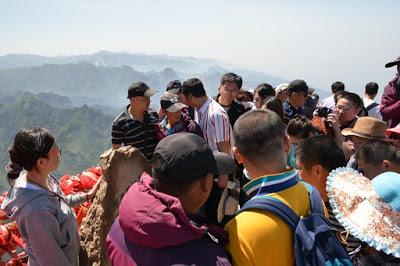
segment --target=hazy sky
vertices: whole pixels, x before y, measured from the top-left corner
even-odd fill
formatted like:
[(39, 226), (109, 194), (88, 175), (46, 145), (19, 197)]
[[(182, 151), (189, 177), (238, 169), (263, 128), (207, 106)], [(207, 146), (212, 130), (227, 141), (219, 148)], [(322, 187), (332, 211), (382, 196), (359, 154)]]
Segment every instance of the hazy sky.
[(272, 74), (288, 79), (302, 78), (315, 87), (328, 89), (333, 81), (342, 80), (349, 90), (360, 92), (368, 81), (377, 81), (382, 88), (395, 74), (395, 69), (385, 69), (384, 64), (400, 55), (400, 1), (251, 1), (232, 1), (178, 0), (148, 1), (89, 0), (47, 1), (38, 0), (32, 1), (0, 0), (0, 55), (11, 53), (30, 53), (44, 55), (70, 55), (96, 52), (100, 50), (133, 52), (214, 58), (239, 66)]

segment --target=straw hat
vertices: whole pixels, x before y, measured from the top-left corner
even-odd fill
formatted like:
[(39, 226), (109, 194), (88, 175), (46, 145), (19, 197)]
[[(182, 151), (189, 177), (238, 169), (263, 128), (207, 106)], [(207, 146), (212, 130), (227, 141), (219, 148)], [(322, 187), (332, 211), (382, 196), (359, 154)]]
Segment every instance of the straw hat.
[(369, 180), (361, 174), (354, 170), (349, 168), (339, 168), (332, 171), (327, 179), (327, 190), (330, 204), (336, 218), (345, 228), (352, 235), (376, 249), (400, 258), (400, 174), (392, 172), (386, 172), (377, 176), (373, 180)]
[(238, 200), (231, 196), (229, 192), (228, 188), (225, 188), (222, 194), (220, 201), (218, 205), (217, 214), (218, 223), (221, 223), (225, 215), (226, 215), (230, 216), (235, 214), (238, 209), (238, 204), (239, 204)]
[(361, 117), (359, 118), (358, 118), (353, 128), (344, 128), (342, 131), (342, 135), (347, 136), (356, 136), (364, 138), (373, 139), (382, 139), (382, 140), (386, 139), (386, 135), (387, 123), (381, 120), (371, 117)]

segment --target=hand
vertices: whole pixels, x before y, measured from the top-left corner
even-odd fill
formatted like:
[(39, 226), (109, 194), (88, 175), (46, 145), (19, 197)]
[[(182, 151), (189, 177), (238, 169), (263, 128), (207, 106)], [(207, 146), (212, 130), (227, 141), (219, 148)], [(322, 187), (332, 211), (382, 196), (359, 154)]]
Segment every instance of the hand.
[(336, 114), (334, 113), (330, 113), (326, 119), (327, 123), (328, 121), (332, 126), (332, 130), (333, 130), (336, 132), (334, 133), (339, 132), (341, 133), (340, 130), (340, 126), (339, 121)]
[(218, 186), (222, 189), (226, 188), (228, 183), (228, 175), (219, 175), (218, 178)]
[(93, 199), (96, 193), (100, 186), (100, 183), (102, 179), (102, 177), (100, 177), (92, 188), (87, 194), (88, 199), (91, 200)]

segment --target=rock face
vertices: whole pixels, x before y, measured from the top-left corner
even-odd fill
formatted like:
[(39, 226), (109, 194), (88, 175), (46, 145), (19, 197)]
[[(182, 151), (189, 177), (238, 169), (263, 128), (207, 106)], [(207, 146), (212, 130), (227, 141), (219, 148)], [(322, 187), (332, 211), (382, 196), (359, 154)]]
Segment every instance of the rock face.
[(86, 265), (103, 266), (110, 265), (105, 249), (105, 243), (108, 232), (112, 224), (118, 213), (120, 201), (130, 186), (137, 181), (143, 172), (150, 172), (150, 164), (138, 149), (131, 147), (122, 147), (117, 150), (110, 149), (100, 156), (100, 165), (102, 169), (102, 179), (100, 187), (88, 212), (82, 223), (80, 230), (81, 242), (80, 265)]

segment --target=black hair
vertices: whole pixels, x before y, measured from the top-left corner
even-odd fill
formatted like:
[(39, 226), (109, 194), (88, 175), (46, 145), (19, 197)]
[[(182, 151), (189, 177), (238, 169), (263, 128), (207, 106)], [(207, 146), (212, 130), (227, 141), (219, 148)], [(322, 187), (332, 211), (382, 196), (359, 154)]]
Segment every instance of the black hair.
[(32, 170), (36, 163), (39, 158), (45, 158), (54, 144), (55, 143), (55, 139), (52, 133), (48, 129), (37, 127), (30, 128), (24, 128), (18, 131), (14, 139), (14, 141), (9, 151), (9, 155), (12, 162), (18, 164), (26, 170)]
[(265, 100), (267, 97), (271, 96), (275, 96), (275, 91), (273, 87), (270, 84), (266, 83), (260, 83), (256, 88), (254, 92), (254, 96), (257, 93), (261, 99)]
[(196, 78), (192, 78), (187, 80), (182, 84), (182, 93), (186, 96), (191, 95), (195, 97), (199, 97), (206, 96), (206, 92), (204, 88), (203, 83), (198, 79)]
[(346, 162), (344, 154), (342, 149), (338, 147), (334, 140), (326, 136), (318, 135), (305, 139), (298, 144), (296, 150), (296, 156), (299, 161), (303, 164), (306, 170), (310, 170), (313, 165), (320, 165), (324, 168), (329, 172), (337, 168), (346, 166)]
[(237, 97), (237, 100), (240, 102), (245, 102), (250, 101), (248, 102), (253, 102), (253, 94), (249, 91), (241, 89)]
[(367, 164), (370, 164), (376, 167), (382, 164), (383, 160), (387, 160), (396, 164), (400, 166), (400, 151), (397, 151), (395, 147), (387, 142), (380, 140), (370, 140), (360, 146), (355, 155), (356, 161), (361, 160)]
[(310, 137), (311, 134), (319, 134), (320, 132), (312, 125), (311, 121), (306, 118), (306, 117), (298, 115), (297, 114), (294, 118), (289, 121), (287, 128), (287, 133), (289, 136), (293, 136), (298, 137), (302, 139), (306, 139), (306, 138)]
[(241, 88), (243, 84), (242, 77), (234, 73), (230, 72), (229, 73), (225, 73), (221, 78), (220, 82), (220, 86), (224, 85), (227, 82), (231, 82), (235, 83), (238, 87), (238, 89), (242, 89)]
[(252, 110), (241, 115), (234, 125), (233, 133), (235, 144), (240, 153), (250, 161), (255, 164), (261, 164), (268, 162), (275, 161), (284, 155), (284, 149), (285, 127), (280, 117), (275, 112), (268, 110)]
[(343, 82), (339, 81), (334, 82), (331, 86), (331, 89), (332, 93), (336, 93), (340, 91), (344, 91), (345, 90), (345, 86)]
[(168, 91), (174, 89), (179, 89), (180, 92), (182, 85), (180, 81), (178, 80), (174, 80), (172, 81), (167, 84), (166, 91)]
[(362, 101), (359, 95), (356, 94), (351, 92), (344, 91), (336, 95), (335, 93), (335, 100), (336, 104), (342, 98), (347, 100), (351, 102), (355, 107), (356, 108), (360, 108), (362, 105)]
[(284, 114), (282, 102), (280, 101), (278, 97), (274, 96), (270, 96), (266, 98), (262, 107), (263, 109), (267, 109), (273, 111), (280, 116), (281, 119), (284, 120)]
[(366, 84), (365, 89), (365, 93), (370, 96), (373, 96), (377, 94), (379, 87), (377, 83), (375, 82), (370, 82)]

